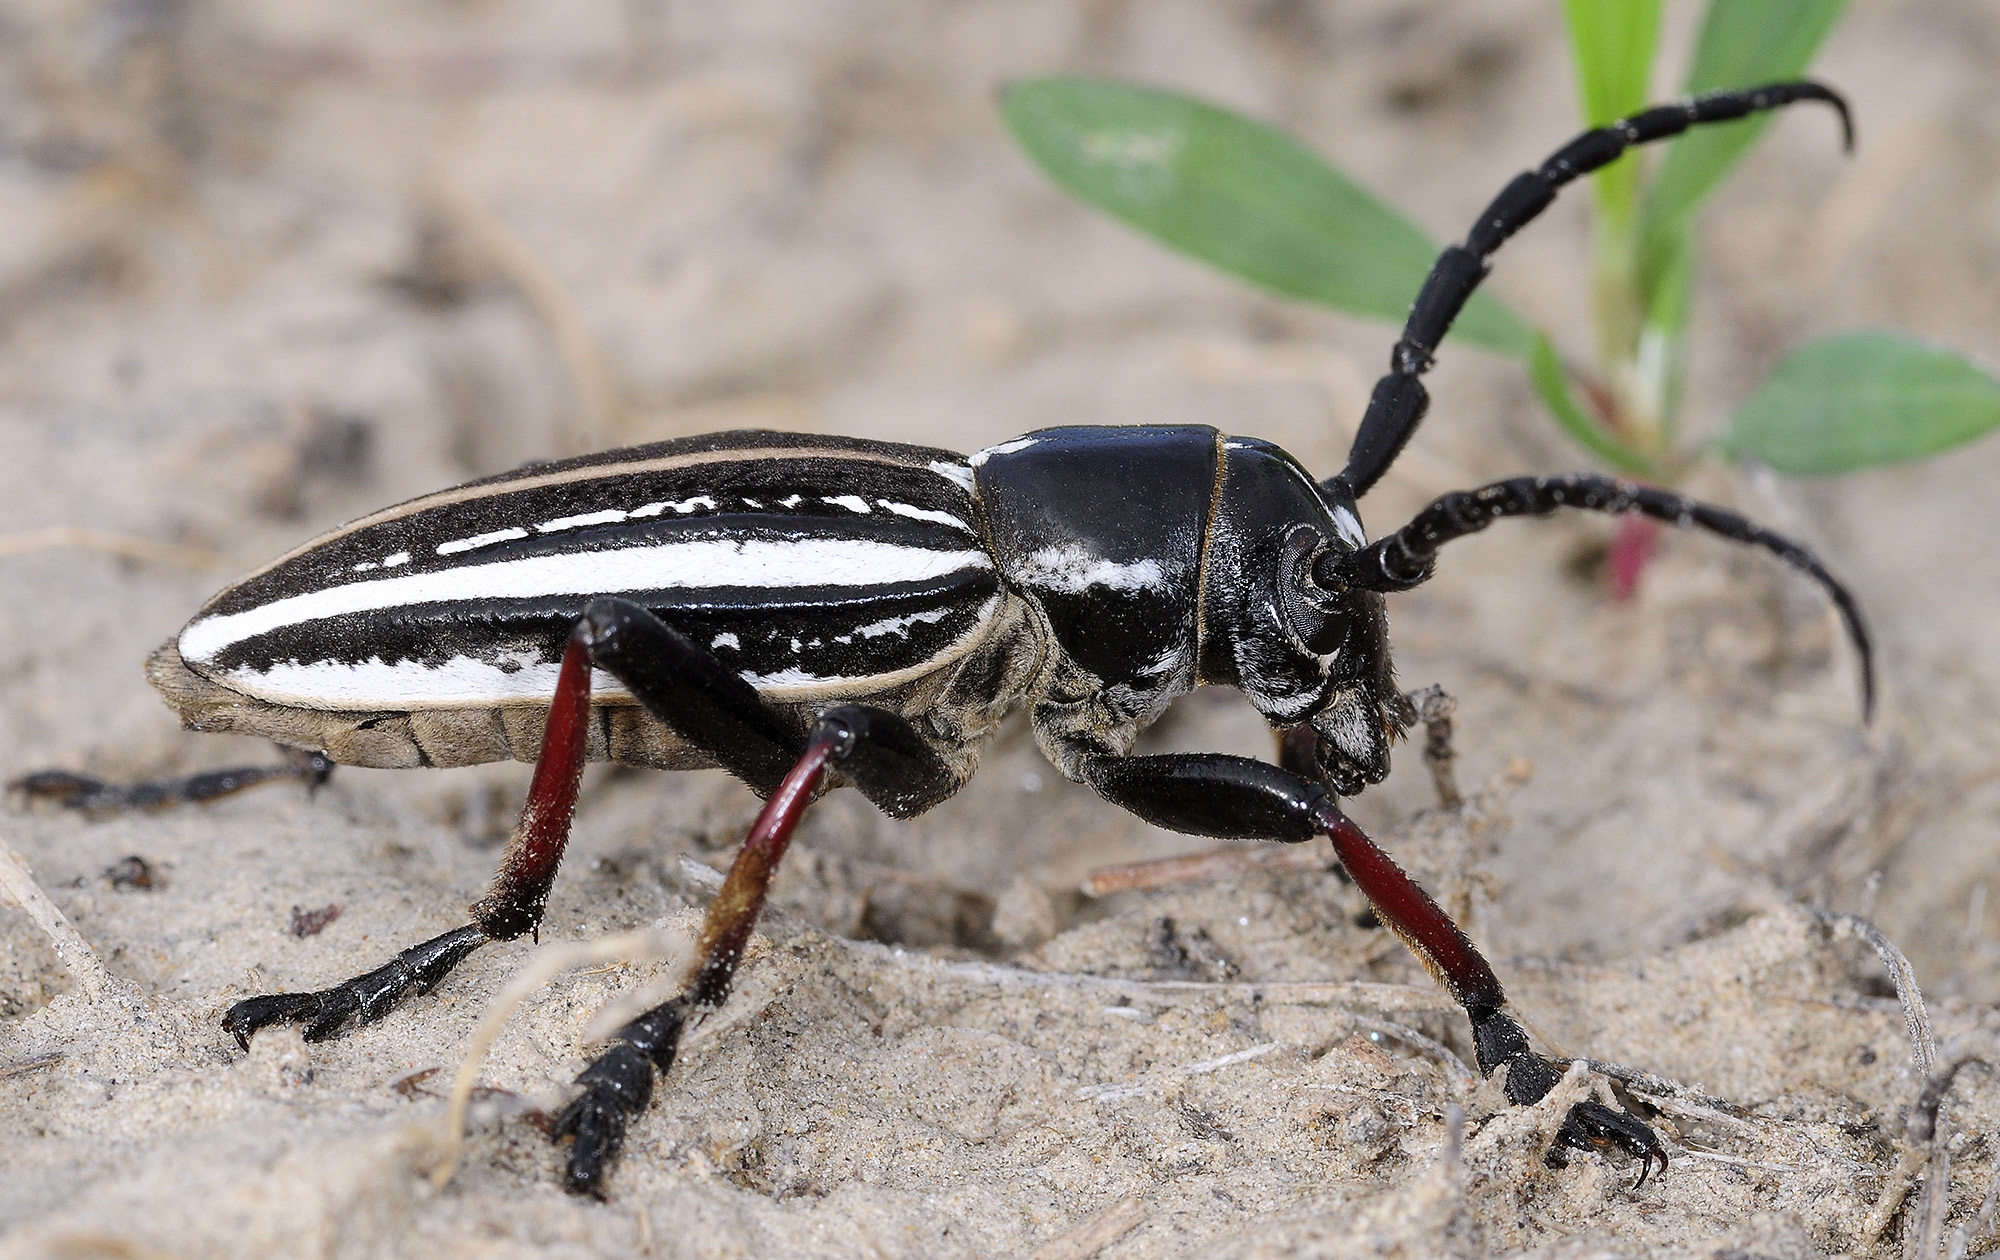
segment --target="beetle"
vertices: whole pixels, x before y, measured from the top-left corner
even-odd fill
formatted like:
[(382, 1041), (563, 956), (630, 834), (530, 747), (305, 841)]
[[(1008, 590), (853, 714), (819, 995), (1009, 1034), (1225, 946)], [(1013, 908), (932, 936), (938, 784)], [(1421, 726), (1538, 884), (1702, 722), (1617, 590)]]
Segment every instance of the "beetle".
[[(923, 813), (965, 784), (999, 721), (1026, 708), (1041, 750), (1061, 773), (1152, 824), (1197, 835), (1298, 842), (1326, 834), (1349, 878), (1466, 1012), (1481, 1073), (1506, 1068), (1505, 1094), (1523, 1106), (1547, 1095), (1560, 1070), (1532, 1049), (1490, 965), (1440, 907), (1342, 812), (1339, 801), (1383, 780), (1410, 712), (1393, 679), (1384, 597), (1430, 579), (1439, 549), (1502, 518), (1573, 510), (1649, 516), (1761, 548), (1820, 583), (1858, 650), (1864, 718), (1875, 690), (1869, 635), (1854, 599), (1809, 550), (1736, 514), (1659, 489), (1591, 474), (1516, 478), (1441, 497), (1402, 527), (1370, 542), (1356, 506), (1407, 443), (1429, 406), (1421, 376), (1500, 245), (1550, 205), (1559, 188), (1637, 145), (1803, 100), (1830, 104), (1852, 144), (1846, 103), (1827, 87), (1804, 81), (1701, 96), (1588, 131), (1506, 186), (1462, 243), (1443, 250), (1420, 292), (1339, 474), (1319, 481), (1275, 444), (1199, 426), (1048, 428), (971, 454), (848, 438), (756, 432), (722, 433), (530, 466), (413, 500), (343, 525), (225, 588), (148, 661), (149, 678), (190, 729), (259, 734), (310, 754), (291, 771), (316, 782), (330, 765), (457, 766), (513, 758), (536, 763), (526, 806), (491, 886), (462, 927), (409, 947), (381, 967), (323, 991), (258, 995), (231, 1005), (222, 1024), (240, 1042), (279, 1022), (322, 1040), (430, 988), (477, 947), (536, 932), (564, 849), (584, 762), (729, 770), (766, 800), (704, 921), (685, 990), (616, 1031), (552, 1129), (569, 1141), (566, 1188), (600, 1196), (626, 1128), (673, 1062), (683, 1029), (725, 1002), (778, 862), (810, 801), (844, 783), (896, 818)], [(1135, 738), (1177, 698), (1204, 684), (1236, 687), (1280, 736), (1277, 763), (1215, 753), (1132, 755)], [(252, 769), (119, 790), (57, 773), (24, 780), (31, 792), (91, 805), (202, 799), (270, 774)], [(1641, 1182), (1666, 1149), (1639, 1118), (1588, 1099), (1570, 1108), (1551, 1151), (1619, 1148), (1641, 1160)]]

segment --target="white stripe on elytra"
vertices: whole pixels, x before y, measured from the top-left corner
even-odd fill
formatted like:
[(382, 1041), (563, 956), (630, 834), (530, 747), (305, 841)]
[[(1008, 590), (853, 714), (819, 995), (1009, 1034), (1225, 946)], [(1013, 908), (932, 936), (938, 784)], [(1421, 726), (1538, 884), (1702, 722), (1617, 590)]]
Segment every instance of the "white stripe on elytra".
[(626, 515), (632, 518), (645, 518), (659, 515), (666, 510), (671, 510), (680, 515), (686, 515), (701, 507), (712, 511), (717, 509), (717, 503), (707, 495), (698, 495), (681, 501), (660, 501), (644, 505), (621, 517), (612, 519), (621, 519)]
[(965, 521), (949, 513), (921, 508), (884, 499), (877, 499), (875, 503), (893, 514), (916, 520), (949, 525), (969, 532), (970, 528)]
[(510, 527), (440, 544), (435, 549), (435, 553), (442, 556), (460, 553), (499, 542), (516, 540), (527, 537), (527, 530)]
[(208, 660), (232, 644), (291, 625), (338, 616), (429, 603), (713, 587), (866, 587), (932, 580), (962, 570), (991, 568), (991, 558), (979, 550), (939, 551), (854, 539), (803, 539), (790, 541), (701, 539), (654, 546), (521, 558), (398, 577), (362, 581), (281, 598), (257, 608), (198, 619), (184, 629), (178, 643), (183, 656), (193, 662)]
[[(678, 501), (656, 501), (628, 511), (610, 508), (552, 519), (535, 525), (536, 532), (545, 534), (594, 525), (617, 523), (630, 519), (654, 518), (669, 510), (684, 516), (702, 508), (712, 511), (717, 510), (717, 502), (705, 494)], [(504, 541), (512, 541), (528, 536), (525, 530), (513, 527), (438, 544), (434, 551), (439, 555), (457, 554)], [(962, 519), (950, 514), (877, 499), (883, 508), (904, 517), (970, 529)], [(866, 515), (872, 510), (865, 500), (856, 495), (822, 496), (819, 501)], [(388, 556), (379, 567), (393, 567), (410, 561), (408, 552)], [(799, 495), (779, 501), (789, 509), (804, 501)], [(353, 566), (352, 572), (366, 572), (379, 566), (371, 562)], [(761, 509), (762, 503), (744, 498), (745, 505)]]
[(553, 519), (537, 524), (536, 530), (541, 533), (549, 533), (591, 525), (620, 522), (627, 518), (627, 513), (619, 509), (603, 509), (591, 512)]
[[(560, 664), (510, 659), (505, 664), (456, 656), (439, 663), (404, 661), (389, 663), (378, 657), (358, 664), (330, 661), (276, 663), (266, 669), (238, 668), (224, 675), (233, 686), (272, 703), (336, 709), (405, 709), (415, 706), (480, 705), (541, 700), (554, 696)], [(609, 673), (592, 670), (592, 698), (601, 701), (626, 695), (624, 685)]]
[(974, 473), (968, 465), (934, 461), (927, 464), (930, 470), (968, 492), (974, 490)]

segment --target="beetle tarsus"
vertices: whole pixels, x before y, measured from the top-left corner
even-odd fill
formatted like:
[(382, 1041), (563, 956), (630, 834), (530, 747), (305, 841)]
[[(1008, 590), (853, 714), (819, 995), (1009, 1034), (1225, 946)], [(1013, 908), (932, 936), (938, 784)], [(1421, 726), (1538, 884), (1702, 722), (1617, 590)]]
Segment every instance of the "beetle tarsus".
[(221, 1027), (233, 1036), (240, 1048), (247, 1051), (251, 1037), (258, 1031), (274, 1024), (317, 1020), (323, 1013), (327, 992), (260, 995), (234, 1003), (224, 1015)]
[(565, 1188), (572, 1193), (602, 1197), (605, 1172), (620, 1151), (629, 1121), (646, 1110), (656, 1078), (671, 1068), (691, 1001), (684, 995), (661, 1005), (618, 1031), (611, 1046), (575, 1079), (584, 1090), (558, 1115), (549, 1132), (553, 1139), (574, 1138), (565, 1173)]
[(341, 1032), (351, 1019), (360, 1024), (382, 1019), (404, 997), (430, 991), (469, 954), (491, 939), (475, 925), (469, 924), (406, 949), (384, 965), (325, 990), (303, 993), (261, 995), (237, 1002), (223, 1015), (222, 1026), (246, 1051), (251, 1037), (262, 1028), (281, 1023), (307, 1023), (303, 1036), (308, 1041), (327, 1040)]
[[(1665, 1146), (1646, 1123), (1634, 1116), (1587, 1099), (1571, 1106), (1544, 1161), (1549, 1167), (1566, 1167), (1568, 1150), (1595, 1151), (1621, 1150), (1641, 1160), (1641, 1171), (1634, 1189), (1645, 1182), (1655, 1159), (1664, 1172), (1668, 1162)], [(1498, 1007), (1473, 1013), (1474, 1042), (1481, 1072), (1489, 1076), (1503, 1066), (1507, 1069), (1504, 1088), (1510, 1101), (1524, 1107), (1541, 1101), (1562, 1078), (1561, 1066), (1533, 1052), (1521, 1024)]]
[(1656, 1160), (1662, 1174), (1669, 1167), (1669, 1159), (1665, 1145), (1650, 1127), (1631, 1114), (1615, 1110), (1595, 1100), (1586, 1099), (1575, 1104), (1566, 1116), (1544, 1161), (1549, 1167), (1559, 1168), (1567, 1166), (1566, 1149), (1603, 1152), (1616, 1149), (1640, 1160), (1640, 1171), (1632, 1189), (1637, 1190), (1645, 1184)]

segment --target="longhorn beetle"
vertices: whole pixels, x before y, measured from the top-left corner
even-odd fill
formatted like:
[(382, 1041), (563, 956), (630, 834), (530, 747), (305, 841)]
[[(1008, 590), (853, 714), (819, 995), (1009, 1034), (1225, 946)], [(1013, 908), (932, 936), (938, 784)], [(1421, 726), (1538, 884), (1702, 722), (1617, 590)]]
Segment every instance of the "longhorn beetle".
[[(779, 859), (809, 803), (843, 782), (898, 819), (924, 813), (972, 775), (981, 744), (1009, 710), (1028, 708), (1040, 747), (1061, 773), (1151, 823), (1190, 834), (1296, 842), (1323, 835), (1377, 912), (1466, 1010), (1482, 1074), (1506, 1067), (1505, 1092), (1516, 1105), (1536, 1103), (1559, 1079), (1506, 1009), (1501, 984), (1468, 937), (1341, 809), (1338, 801), (1382, 780), (1407, 717), (1391, 666), (1383, 597), (1430, 579), (1438, 549), (1499, 519), (1568, 509), (1645, 515), (1762, 548), (1817, 581), (1838, 609), (1859, 656), (1864, 718), (1874, 694), (1870, 642), (1856, 602), (1810, 551), (1734, 513), (1658, 489), (1590, 474), (1515, 478), (1439, 498), (1408, 524), (1370, 544), (1355, 508), (1409, 439), (1429, 405), (1420, 377), (1499, 246), (1551, 203), (1558, 189), (1639, 144), (1808, 99), (1832, 105), (1852, 143), (1846, 104), (1823, 85), (1795, 82), (1696, 97), (1586, 132), (1511, 182), (1429, 272), (1339, 475), (1318, 482), (1276, 445), (1203, 427), (1063, 427), (1035, 432), (970, 455), (874, 441), (758, 432), (719, 433), (534, 466), (423, 497), (347, 524), (224, 589), (148, 661), (149, 678), (190, 729), (252, 733), (310, 752), (309, 779), (329, 765), (456, 766), (513, 758), (536, 762), (528, 801), (491, 886), (461, 926), (328, 990), (255, 996), (232, 1005), (222, 1024), (241, 1044), (270, 1024), (304, 1022), (307, 1040), (326, 1039), (432, 987), (477, 947), (536, 931), (565, 845), (586, 760), (669, 768), (724, 767), (767, 799), (703, 924), (685, 991), (618, 1030), (552, 1129), (570, 1140), (566, 1187), (594, 1195), (689, 1024), (724, 1003)], [(1135, 737), (1177, 697), (1205, 683), (1237, 687), (1280, 735), (1278, 764), (1216, 753), (1131, 756)], [(205, 798), (270, 772), (247, 771), (116, 790), (75, 775), (30, 776), (28, 791), (94, 805)], [(1666, 1150), (1638, 1118), (1586, 1099), (1568, 1111), (1553, 1150), (1623, 1148), (1649, 1168)]]

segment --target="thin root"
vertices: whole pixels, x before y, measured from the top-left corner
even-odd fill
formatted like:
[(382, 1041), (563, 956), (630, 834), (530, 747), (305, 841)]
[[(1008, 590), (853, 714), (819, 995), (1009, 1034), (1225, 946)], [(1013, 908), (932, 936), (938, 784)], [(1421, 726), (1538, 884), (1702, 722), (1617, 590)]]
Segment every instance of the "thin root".
[(481, 1064), (488, 1050), (521, 1004), (557, 975), (575, 968), (617, 960), (629, 962), (667, 957), (687, 951), (688, 941), (657, 929), (649, 928), (590, 941), (553, 944), (540, 950), (493, 999), (482, 1021), (469, 1040), (452, 1088), (439, 1159), (430, 1176), (435, 1187), (442, 1189), (456, 1173), (462, 1156), (467, 1114)]

